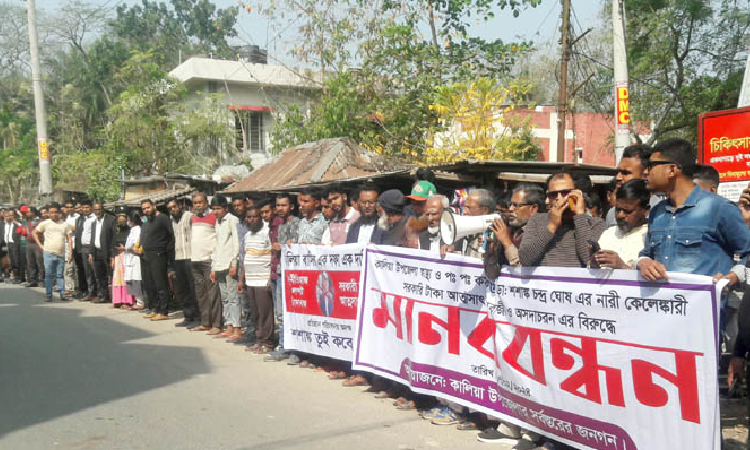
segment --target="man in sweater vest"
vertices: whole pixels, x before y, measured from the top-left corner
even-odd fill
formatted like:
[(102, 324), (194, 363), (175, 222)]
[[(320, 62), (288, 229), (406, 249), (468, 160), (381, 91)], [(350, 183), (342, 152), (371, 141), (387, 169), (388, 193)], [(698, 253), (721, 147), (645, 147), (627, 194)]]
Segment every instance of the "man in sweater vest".
[(192, 197), (194, 215), (191, 219), (191, 261), (195, 290), (195, 294), (199, 307), (201, 325), (192, 329), (191, 331), (208, 331), (213, 333), (220, 332), (220, 328), (222, 315), (219, 285), (212, 282), (210, 278), (212, 257), (216, 242), (216, 228), (217, 218), (208, 208), (208, 200), (205, 193), (197, 192)]

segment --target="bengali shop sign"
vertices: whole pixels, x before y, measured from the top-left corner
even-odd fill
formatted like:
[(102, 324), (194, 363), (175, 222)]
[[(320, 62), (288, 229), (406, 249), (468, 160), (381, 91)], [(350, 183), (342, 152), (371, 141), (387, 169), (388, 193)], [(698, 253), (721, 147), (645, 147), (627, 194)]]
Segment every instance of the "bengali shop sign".
[(717, 289), (709, 277), (671, 274), (671, 284), (638, 283), (636, 272), (555, 268), (504, 268), (502, 276), (492, 281), (484, 277), (481, 261), (450, 255), (444, 260), (425, 251), (368, 246), (361, 281), (354, 366), (407, 385), (414, 391), (451, 400), (582, 449), (623, 450), (666, 448), (718, 450), (720, 437), (717, 377)]
[(699, 133), (698, 146), (699, 159), (702, 163), (714, 166), (720, 174), (720, 194), (733, 201), (738, 200), (739, 194), (748, 184), (739, 182), (750, 180), (750, 107), (706, 113), (699, 115), (698, 124)]
[(358, 286), (363, 260), (363, 246), (358, 244), (350, 244), (331, 247), (315, 245), (294, 244), (286, 247), (282, 253), (282, 278), (284, 282), (282, 293), (285, 307), (284, 318), (284, 343), (286, 348), (299, 350), (304, 352), (351, 361), (353, 353), (355, 320), (357, 311)]

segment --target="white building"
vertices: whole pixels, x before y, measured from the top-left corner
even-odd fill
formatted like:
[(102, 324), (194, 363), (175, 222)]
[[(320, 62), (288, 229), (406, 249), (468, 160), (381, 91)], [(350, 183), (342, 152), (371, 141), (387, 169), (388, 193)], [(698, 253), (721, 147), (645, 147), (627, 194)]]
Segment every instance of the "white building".
[(309, 115), (311, 103), (320, 89), (319, 80), (314, 79), (317, 75), (308, 70), (296, 71), (288, 67), (248, 61), (242, 59), (235, 61), (213, 59), (204, 55), (191, 57), (172, 70), (169, 75), (183, 82), (194, 98), (207, 94), (223, 94), (222, 100), (233, 113), (236, 136), (235, 147), (250, 157), (253, 167), (257, 168), (270, 161), (271, 155), (270, 133), (274, 124), (274, 117), (280, 117), (289, 105), (296, 104)]

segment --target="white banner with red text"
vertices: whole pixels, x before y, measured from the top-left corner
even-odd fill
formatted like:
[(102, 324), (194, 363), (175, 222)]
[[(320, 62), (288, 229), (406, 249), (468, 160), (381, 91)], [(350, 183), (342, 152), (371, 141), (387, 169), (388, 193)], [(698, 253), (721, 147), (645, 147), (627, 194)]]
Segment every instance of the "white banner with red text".
[(281, 256), (281, 274), (283, 282), (284, 326), (284, 348), (350, 361), (353, 357), (359, 280), (362, 268), (364, 246), (359, 244), (340, 245), (332, 247), (316, 245), (294, 244), (284, 247)]
[(409, 386), (414, 391), (443, 398), (582, 449), (623, 450), (670, 448), (701, 450), (719, 450), (720, 434), (717, 377), (718, 296), (721, 288), (708, 277), (670, 273), (670, 282), (660, 284), (640, 282), (636, 271), (553, 268), (504, 268), (497, 280), (487, 280), (480, 260), (449, 255), (444, 259), (425, 251), (375, 246), (367, 247), (360, 287), (353, 369), (367, 371)]

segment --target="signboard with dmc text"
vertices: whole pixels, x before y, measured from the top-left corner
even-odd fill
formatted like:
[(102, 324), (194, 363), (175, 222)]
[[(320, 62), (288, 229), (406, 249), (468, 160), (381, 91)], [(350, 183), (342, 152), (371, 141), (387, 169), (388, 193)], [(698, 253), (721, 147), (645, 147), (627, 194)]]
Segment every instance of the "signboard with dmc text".
[(719, 194), (733, 201), (737, 201), (742, 190), (747, 186), (750, 179), (750, 107), (719, 111), (701, 114), (698, 119), (698, 152), (700, 163), (709, 164), (719, 171), (720, 179)]
[(348, 361), (352, 360), (355, 322), (357, 311), (358, 287), (363, 258), (364, 246), (357, 244), (340, 245), (332, 247), (317, 245), (293, 244), (284, 248), (281, 257), (281, 274), (283, 282), (284, 326), (284, 344), (286, 348)]
[(537, 432), (580, 449), (619, 450), (678, 448), (685, 450), (720, 450), (720, 435), (717, 376), (718, 294), (723, 286), (714, 284), (710, 277), (670, 273), (670, 283), (639, 282), (637, 271), (557, 268), (505, 268), (495, 281), (485, 278), (481, 260), (450, 255), (444, 259), (425, 251), (368, 245), (361, 279), (353, 369), (369, 372), (409, 386), (413, 391), (446, 399)]

